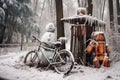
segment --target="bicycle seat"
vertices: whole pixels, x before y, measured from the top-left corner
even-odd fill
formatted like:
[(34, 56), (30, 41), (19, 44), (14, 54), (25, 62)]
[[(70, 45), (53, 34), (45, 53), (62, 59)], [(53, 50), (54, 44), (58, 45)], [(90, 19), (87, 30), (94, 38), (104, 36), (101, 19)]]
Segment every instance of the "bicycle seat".
[(61, 46), (63, 44), (59, 41), (55, 42), (53, 42), (53, 46), (54, 44), (56, 48), (57, 46), (57, 48)]

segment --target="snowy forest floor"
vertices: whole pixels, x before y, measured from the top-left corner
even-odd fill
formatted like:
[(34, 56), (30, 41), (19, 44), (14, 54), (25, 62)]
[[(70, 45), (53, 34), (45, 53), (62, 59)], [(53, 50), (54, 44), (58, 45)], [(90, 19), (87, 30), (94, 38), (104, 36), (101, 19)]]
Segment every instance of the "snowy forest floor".
[[(74, 68), (68, 76), (64, 77), (63, 77), (64, 75), (63, 74), (59, 74), (57, 73), (53, 70), (49, 70), (45, 71), (45, 70), (32, 67), (31, 68), (25, 65), (24, 65), (23, 61), (24, 57), (25, 56), (27, 52), (25, 50), (24, 52), (12, 53), (10, 53), (6, 55), (1, 55), (0, 58), (0, 80), (120, 80), (120, 61), (114, 62), (111, 63), (111, 67), (109, 68), (107, 68), (103, 67), (99, 69), (88, 67), (87, 67), (80, 65), (75, 65)], [(1, 79), (4, 78), (6, 79)]]

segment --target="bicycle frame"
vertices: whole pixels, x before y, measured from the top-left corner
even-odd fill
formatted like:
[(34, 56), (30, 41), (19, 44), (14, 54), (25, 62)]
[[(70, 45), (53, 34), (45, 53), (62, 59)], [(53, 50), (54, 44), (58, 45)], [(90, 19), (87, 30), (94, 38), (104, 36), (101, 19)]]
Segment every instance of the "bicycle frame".
[[(45, 46), (42, 45), (42, 43), (45, 43), (43, 42), (42, 42), (38, 39), (36, 37), (32, 37), (35, 38), (40, 44), (41, 45), (39, 45), (37, 50), (35, 50), (35, 53), (37, 53), (36, 55), (39, 57), (39, 61), (40, 59), (41, 61), (39, 52), (41, 52), (41, 56), (42, 55), (45, 57), (49, 64), (48, 65), (46, 69), (47, 69), (51, 66), (55, 67), (53, 65), (64, 63), (64, 61), (60, 62), (54, 62), (56, 58), (56, 57), (60, 57), (61, 60), (61, 58), (58, 51), (59, 51), (59, 48), (54, 48), (56, 49), (49, 48)], [(55, 52), (52, 54), (54, 54), (51, 60), (49, 59), (43, 50), (45, 50), (46, 49), (50, 51), (51, 51)], [(36, 51), (37, 51), (38, 52), (36, 52)]]
[(59, 51), (58, 48), (53, 49), (49, 48), (46, 48), (49, 50), (54, 52), (53, 55), (52, 59), (51, 60), (47, 57), (46, 53), (42, 51), (42, 48), (43, 48), (44, 49), (43, 45), (42, 47), (41, 49), (40, 47), (40, 51), (44, 56), (48, 62), (49, 63), (46, 69), (47, 69), (51, 66), (63, 63), (63, 61), (61, 62), (55, 62), (56, 57), (59, 57), (61, 59), (60, 55), (58, 51)]
[(72, 70), (74, 63), (74, 58), (71, 52), (71, 51), (65, 49), (61, 49), (62, 42), (60, 41), (52, 42), (52, 45), (44, 42), (42, 42), (34, 36), (32, 37), (40, 43), (37, 49), (31, 51), (26, 54), (25, 58), (24, 63), (27, 63), (25, 64), (31, 67), (38, 67), (36, 68), (41, 67), (46, 67), (46, 71), (51, 65), (57, 73), (62, 73), (67, 74)]

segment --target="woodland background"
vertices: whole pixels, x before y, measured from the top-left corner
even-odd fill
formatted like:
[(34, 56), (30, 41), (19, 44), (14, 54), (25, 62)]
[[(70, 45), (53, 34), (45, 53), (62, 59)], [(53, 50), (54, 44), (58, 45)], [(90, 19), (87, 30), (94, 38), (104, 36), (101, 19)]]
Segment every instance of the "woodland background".
[[(106, 22), (106, 35), (107, 41), (111, 47), (111, 49), (116, 51), (120, 52), (120, 40), (120, 0), (0, 0), (0, 44), (1, 48), (16, 46), (23, 46), (23, 44), (27, 44), (31, 42), (32, 42), (31, 37), (32, 36), (34, 35), (38, 37), (39, 38), (42, 36), (45, 31), (45, 26), (50, 22), (54, 23), (56, 27), (57, 31), (56, 30), (57, 36), (57, 38), (63, 36), (70, 38), (70, 27), (71, 25), (64, 23), (60, 21), (61, 18), (76, 15), (76, 9), (79, 7), (83, 7), (87, 8), (88, 12), (88, 15), (92, 15), (92, 16), (97, 18)], [(68, 29), (69, 27), (69, 31)]]

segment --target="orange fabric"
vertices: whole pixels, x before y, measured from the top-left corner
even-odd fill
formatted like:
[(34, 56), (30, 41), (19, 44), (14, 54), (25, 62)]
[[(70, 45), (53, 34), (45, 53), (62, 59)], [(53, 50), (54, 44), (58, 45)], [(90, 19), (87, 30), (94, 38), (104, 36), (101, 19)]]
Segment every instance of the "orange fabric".
[(105, 46), (104, 48), (105, 44), (104, 41), (99, 41), (97, 46), (96, 44), (95, 46), (91, 43), (88, 45), (87, 50), (88, 53), (91, 53), (94, 48), (95, 52), (95, 53), (97, 57), (99, 60), (103, 60), (104, 59), (104, 55), (105, 51), (104, 52), (105, 48)]
[(94, 46), (91, 44), (89, 44), (87, 48), (87, 52), (90, 53), (92, 52)]
[(109, 59), (105, 59), (104, 62), (104, 67), (110, 67), (110, 60)]
[(104, 55), (100, 56), (97, 56), (98, 59), (102, 61), (103, 59), (104, 61)]
[(99, 60), (103, 60), (104, 58), (104, 51), (105, 53), (104, 49), (105, 51), (104, 47), (105, 45), (104, 41), (100, 41), (99, 40), (98, 45), (95, 46), (95, 51), (96, 55)]
[(110, 63), (109, 59), (104, 59), (105, 57), (105, 55), (103, 54), (108, 53), (109, 56), (110, 50), (108, 47), (109, 46), (106, 46), (104, 34), (100, 34), (93, 37), (95, 38), (93, 38), (97, 43), (98, 41), (98, 43), (94, 45), (95, 44), (91, 42), (93, 41), (90, 42), (87, 48), (87, 52), (90, 53), (91, 53), (93, 49), (95, 53), (97, 58), (97, 61), (94, 61), (93, 59), (93, 64), (95, 67), (99, 67), (98, 61), (104, 61), (104, 64), (102, 64), (106, 67), (110, 67)]
[(96, 55), (100, 55), (98, 54), (103, 55), (104, 55), (105, 50), (104, 52), (105, 49), (104, 48), (105, 43), (104, 45), (104, 41), (100, 41), (99, 40), (98, 45), (95, 46), (95, 51)]

